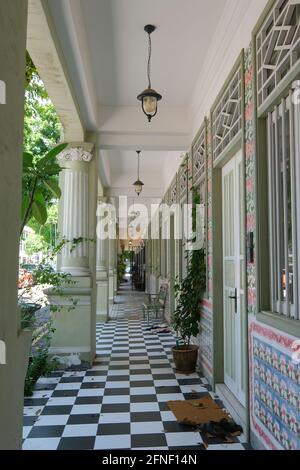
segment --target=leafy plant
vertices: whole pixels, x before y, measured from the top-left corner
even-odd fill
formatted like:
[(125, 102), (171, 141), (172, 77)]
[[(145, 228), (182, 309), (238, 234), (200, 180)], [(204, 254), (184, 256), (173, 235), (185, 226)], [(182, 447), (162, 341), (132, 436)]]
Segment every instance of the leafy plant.
[(132, 262), (133, 254), (133, 252), (129, 251), (124, 251), (122, 254), (118, 255), (117, 274), (117, 278), (118, 284), (120, 284), (125, 276), (127, 263), (125, 262), (129, 261)]
[(32, 357), (30, 361), (25, 379), (24, 392), (25, 397), (29, 397), (33, 395), (35, 385), (38, 379), (42, 376), (47, 376), (56, 369), (58, 364), (55, 360), (49, 358), (47, 349), (41, 349), (36, 356)]
[(49, 208), (56, 204), (56, 200), (60, 198), (61, 193), (58, 184), (58, 175), (61, 170), (55, 159), (58, 153), (64, 149), (66, 144), (56, 147), (61, 140), (62, 132), (62, 127), (56, 111), (47, 93), (46, 89), (28, 52), (26, 55), (25, 98), (24, 143), (23, 170), (22, 187), (22, 212), (21, 235), (25, 225), (36, 222), (35, 226), (31, 226), (38, 235), (39, 228), (44, 225), (47, 220)]
[[(19, 304), (21, 308), (21, 327), (25, 329), (32, 329), (31, 355), (25, 381), (24, 396), (31, 396), (36, 382), (40, 376), (46, 376), (50, 373), (57, 367), (57, 363), (49, 357), (48, 351), (54, 330), (51, 318), (43, 323), (38, 324), (36, 316), (36, 312), (42, 308), (48, 306), (48, 299), (44, 292), (45, 289), (51, 287), (53, 293), (59, 295), (62, 291), (63, 287), (69, 286), (74, 284), (71, 275), (67, 273), (54, 271), (51, 267), (50, 264), (66, 244), (70, 244), (70, 251), (74, 250), (78, 244), (82, 243), (85, 239), (81, 237), (80, 238), (71, 240), (62, 239), (49, 255), (45, 256), (41, 262), (33, 272), (33, 282), (25, 288), (19, 291)], [(59, 305), (52, 304), (49, 306), (50, 312), (58, 312), (63, 308)], [(75, 308), (76, 301), (70, 297), (71, 306), (67, 307), (71, 310)]]
[[(57, 145), (61, 140), (62, 128), (59, 118), (35, 66), (28, 52), (26, 56), (25, 95), (24, 144), (22, 190), (22, 218), (20, 232), (22, 237), (23, 229), (27, 224), (36, 232), (27, 240), (28, 244), (26, 251), (30, 254), (40, 251), (47, 253), (52, 249), (50, 253), (46, 255), (32, 275), (32, 282), (25, 288), (19, 290), (19, 304), (21, 308), (21, 328), (32, 330), (31, 358), (26, 377), (25, 386), (25, 396), (31, 396), (37, 379), (42, 375), (48, 375), (56, 366), (55, 362), (48, 357), (48, 351), (53, 331), (52, 320), (37, 319), (37, 311), (49, 304), (43, 288), (52, 287), (58, 294), (65, 285), (73, 284), (71, 276), (65, 273), (58, 273), (51, 269), (50, 264), (68, 241), (63, 240), (56, 246), (57, 199), (62, 195), (58, 183), (58, 176), (61, 169), (56, 160), (57, 155), (65, 148), (67, 144)], [(52, 304), (49, 311), (59, 311), (60, 307)], [(72, 247), (75, 241), (71, 241)]]
[[(186, 256), (187, 260), (187, 275), (181, 282), (177, 282), (174, 287), (177, 304), (173, 317), (173, 324), (175, 331), (179, 333), (185, 347), (188, 347), (192, 336), (197, 336), (199, 332), (200, 314), (200, 303), (206, 288), (206, 259), (205, 250), (203, 249), (188, 251)], [(200, 201), (200, 197), (196, 189), (193, 189), (193, 210), (192, 214), (193, 220), (193, 229), (195, 232), (196, 218), (196, 207)]]
[[(52, 333), (54, 332), (51, 321), (49, 321), (33, 331), (32, 345), (31, 350), (31, 355), (25, 379), (24, 390), (24, 395), (28, 397), (32, 396), (36, 382), (42, 376), (47, 376), (59, 366), (56, 360), (49, 357), (48, 350), (50, 346)], [(35, 311), (31, 311), (33, 317), (34, 315)], [(31, 325), (34, 326), (34, 320)]]
[(125, 275), (126, 271), (126, 263), (123, 257), (123, 255), (119, 255), (118, 257), (117, 272), (117, 281), (119, 285), (122, 281)]
[(20, 233), (22, 234), (24, 228), (33, 216), (40, 225), (45, 225), (47, 219), (47, 205), (44, 192), (51, 192), (54, 198), (59, 199), (61, 196), (61, 191), (58, 185), (56, 178), (62, 169), (56, 161), (56, 157), (69, 145), (65, 143), (57, 146), (48, 152), (41, 158), (34, 157), (33, 153), (24, 152), (23, 157), (23, 188), (22, 211), (22, 220)]
[(51, 205), (47, 205), (47, 222), (42, 226), (33, 218), (28, 222), (27, 226), (33, 230), (33, 233), (26, 233), (26, 236), (24, 237), (23, 244), (26, 254), (30, 257), (40, 252), (44, 256), (56, 247), (58, 236), (58, 204)]

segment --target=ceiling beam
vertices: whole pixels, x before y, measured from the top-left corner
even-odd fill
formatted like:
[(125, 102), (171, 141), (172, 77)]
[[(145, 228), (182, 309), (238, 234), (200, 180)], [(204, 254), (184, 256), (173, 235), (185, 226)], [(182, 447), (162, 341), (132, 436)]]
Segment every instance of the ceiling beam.
[(149, 125), (146, 117), (143, 113), (140, 106), (132, 107), (105, 107), (101, 106), (99, 113), (100, 119), (98, 132), (99, 136), (99, 147), (102, 149), (111, 149), (134, 150), (139, 147), (142, 150), (153, 150), (184, 151), (190, 146), (191, 137), (190, 114), (188, 108), (178, 107), (160, 107), (157, 115)]
[(43, 3), (39, 0), (29, 0), (28, 13), (27, 48), (36, 67), (44, 83), (51, 100), (55, 107), (62, 123), (64, 130), (64, 136), (66, 141), (84, 141), (84, 131), (78, 111), (68, 80), (59, 55), (57, 51), (57, 44), (54, 38), (53, 32), (49, 25), (48, 18), (43, 7)]

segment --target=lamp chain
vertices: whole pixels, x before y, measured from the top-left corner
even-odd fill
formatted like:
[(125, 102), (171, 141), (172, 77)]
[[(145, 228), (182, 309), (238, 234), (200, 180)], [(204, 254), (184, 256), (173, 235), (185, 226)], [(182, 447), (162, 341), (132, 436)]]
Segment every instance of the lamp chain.
[(149, 39), (148, 56), (147, 72), (148, 78), (148, 88), (151, 88), (151, 62), (152, 48), (152, 44), (151, 35), (152, 34), (148, 33)]

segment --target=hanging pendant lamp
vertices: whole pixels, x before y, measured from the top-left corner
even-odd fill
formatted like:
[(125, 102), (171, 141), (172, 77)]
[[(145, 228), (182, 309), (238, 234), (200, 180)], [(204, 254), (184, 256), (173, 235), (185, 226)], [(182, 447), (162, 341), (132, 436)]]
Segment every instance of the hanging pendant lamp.
[(158, 101), (162, 100), (162, 96), (154, 90), (151, 85), (151, 63), (152, 47), (151, 34), (155, 31), (156, 27), (152, 25), (147, 25), (143, 28), (148, 35), (149, 47), (148, 61), (147, 68), (148, 84), (148, 88), (138, 95), (137, 99), (142, 102), (142, 109), (144, 113), (147, 117), (149, 122), (151, 122), (151, 119), (157, 114), (158, 106)]
[(140, 179), (140, 173), (139, 175), (140, 165), (140, 155), (141, 151), (137, 150), (139, 151), (136, 152), (138, 156), (138, 167), (137, 176), (137, 180), (133, 185), (135, 188), (135, 192), (137, 193), (138, 197), (142, 191), (144, 184)]

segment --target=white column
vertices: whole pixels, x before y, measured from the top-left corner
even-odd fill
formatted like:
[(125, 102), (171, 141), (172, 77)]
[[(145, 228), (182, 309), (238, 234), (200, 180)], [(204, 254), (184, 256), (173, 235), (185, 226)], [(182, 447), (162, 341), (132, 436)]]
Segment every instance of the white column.
[(108, 242), (108, 254), (109, 252), (108, 259), (108, 269), (109, 289), (109, 303), (111, 306), (114, 302), (114, 297), (115, 291), (114, 287), (115, 279), (114, 281), (115, 271), (114, 261), (115, 245), (115, 239), (109, 239)]
[(89, 164), (93, 157), (91, 152), (92, 144), (85, 144), (81, 147), (70, 148), (61, 153), (58, 158), (59, 162), (64, 169), (62, 173), (63, 188), (62, 189), (63, 194), (61, 204), (61, 235), (70, 241), (75, 239), (84, 238), (73, 250), (69, 242), (63, 249), (61, 264), (61, 270), (69, 273), (73, 276), (87, 276), (90, 274), (89, 263), (89, 242), (87, 241), (89, 233)]
[(25, 376), (28, 362), (31, 340), (31, 333), (20, 329), (20, 314), (17, 304), (18, 250), (19, 249), (22, 172), (21, 164), (22, 160), (24, 116), (24, 90), (27, 14), (27, 1), (15, 2), (8, 0), (0, 0), (0, 80), (1, 87), (0, 106), (0, 217), (1, 222), (0, 235), (1, 250), (0, 315), (0, 348), (2, 353), (0, 357), (0, 450), (16, 450), (21, 448), (22, 438), (22, 416), (24, 400), (23, 393)]
[(107, 269), (108, 248), (108, 239), (98, 239), (97, 242), (97, 272), (106, 271)]
[[(106, 239), (102, 239), (97, 237), (97, 249), (96, 272), (97, 294), (97, 309), (96, 318), (97, 322), (106, 322), (108, 318), (108, 258), (109, 242), (108, 238)], [(105, 198), (98, 198), (98, 204), (105, 202)], [(100, 217), (97, 217), (98, 222)]]
[(114, 251), (114, 295), (117, 295), (118, 285), (117, 273), (118, 259), (118, 253), (119, 255), (118, 249), (119, 241), (117, 236), (115, 240)]
[(93, 241), (86, 241), (90, 238), (95, 240), (95, 223), (96, 201), (97, 187), (95, 183), (96, 161), (91, 153), (95, 145), (88, 143), (79, 144), (73, 143), (57, 158), (63, 169), (60, 176), (60, 184), (62, 191), (62, 197), (59, 204), (59, 231), (60, 235), (70, 241), (81, 238), (85, 239), (72, 249), (70, 244), (65, 245), (58, 266), (60, 270), (71, 274), (74, 284), (64, 286), (59, 293), (50, 289), (48, 293), (49, 301), (61, 308), (58, 312), (53, 312), (52, 317), (54, 330), (49, 351), (52, 355), (64, 357), (74, 353), (82, 360), (92, 363), (95, 352), (96, 292), (94, 293), (95, 286), (96, 248)]

